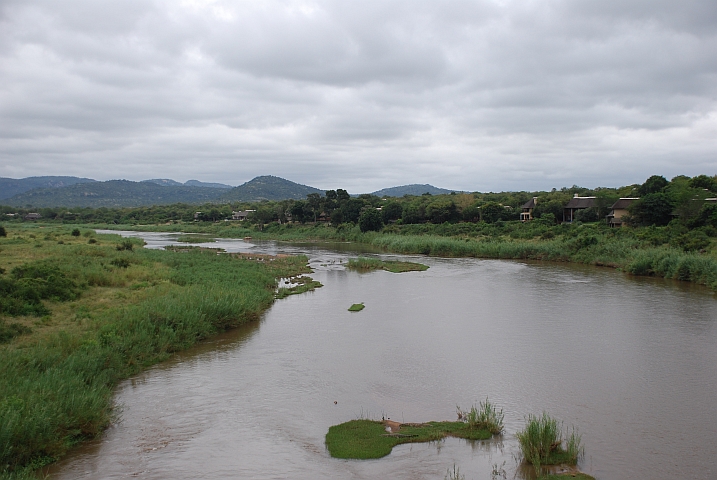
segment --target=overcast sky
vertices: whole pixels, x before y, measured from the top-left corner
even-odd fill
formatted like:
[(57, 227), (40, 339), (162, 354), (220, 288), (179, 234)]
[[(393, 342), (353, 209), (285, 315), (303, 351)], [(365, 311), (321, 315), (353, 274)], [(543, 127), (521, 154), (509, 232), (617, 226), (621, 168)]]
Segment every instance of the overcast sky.
[(238, 185), (258, 175), (275, 175), (320, 188), (345, 188), (354, 194), (409, 183), (429, 183), (440, 187), (472, 191), (533, 190), (565, 186), (619, 186), (644, 181), (649, 175), (717, 174), (717, 0), (548, 0), (402, 1), (48, 0), (0, 0), (0, 176), (73, 175), (99, 179), (194, 179)]

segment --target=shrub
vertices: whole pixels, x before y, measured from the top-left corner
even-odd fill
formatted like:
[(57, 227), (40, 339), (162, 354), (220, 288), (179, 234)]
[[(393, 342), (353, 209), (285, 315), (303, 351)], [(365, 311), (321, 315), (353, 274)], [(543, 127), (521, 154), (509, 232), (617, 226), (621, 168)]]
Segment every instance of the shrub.
[(31, 333), (33, 331), (28, 327), (18, 323), (13, 323), (7, 324), (4, 320), (0, 319), (0, 343), (5, 343), (9, 341), (13, 338), (20, 335), (25, 334)]
[(125, 268), (129, 267), (130, 263), (128, 259), (122, 258), (117, 258), (110, 261), (110, 264), (115, 266), (119, 268)]
[(75, 237), (79, 237), (80, 235), (80, 230), (77, 228), (76, 228), (72, 230), (71, 235)]
[(118, 245), (117, 243), (116, 249), (119, 251), (127, 250), (128, 251), (132, 251), (134, 246), (133, 242), (129, 239), (123, 239)]
[(0, 237), (6, 237), (7, 235), (6, 231), (4, 227), (5, 226), (0, 226)]

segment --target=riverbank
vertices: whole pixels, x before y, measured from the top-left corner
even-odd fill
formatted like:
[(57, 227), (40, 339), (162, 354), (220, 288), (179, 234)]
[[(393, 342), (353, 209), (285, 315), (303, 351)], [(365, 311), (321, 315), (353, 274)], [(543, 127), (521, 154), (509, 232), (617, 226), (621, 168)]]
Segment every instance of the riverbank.
[(717, 291), (717, 242), (709, 237), (695, 249), (689, 233), (683, 233), (675, 227), (613, 228), (598, 224), (554, 225), (509, 223), (497, 224), (464, 223), (437, 225), (418, 225), (388, 226), (381, 232), (361, 232), (357, 226), (345, 225), (334, 227), (324, 224), (312, 225), (272, 224), (259, 230), (248, 228), (239, 223), (223, 222), (214, 224), (180, 223), (168, 225), (96, 225), (97, 228), (126, 229), (142, 231), (204, 233), (226, 238), (243, 238), (247, 236), (260, 240), (301, 241), (329, 241), (352, 242), (370, 245), (387, 252), (447, 257), (466, 257), (500, 259), (527, 259), (577, 263), (615, 268), (632, 275), (653, 276), (697, 283)]
[(257, 319), (275, 300), (277, 280), (309, 272), (306, 257), (271, 257), (260, 261), (239, 256), (219, 255), (214, 250), (192, 249), (182, 252), (142, 249), (141, 241), (124, 239), (114, 235), (96, 235), (93, 230), (73, 227), (32, 225), (28, 227), (6, 227), (7, 237), (0, 237), (0, 280), (1, 286), (0, 319), (3, 342), (0, 347), (0, 478), (32, 478), (35, 469), (59, 459), (73, 446), (97, 435), (117, 417), (112, 407), (113, 388), (120, 381), (166, 359), (174, 353), (223, 331)]

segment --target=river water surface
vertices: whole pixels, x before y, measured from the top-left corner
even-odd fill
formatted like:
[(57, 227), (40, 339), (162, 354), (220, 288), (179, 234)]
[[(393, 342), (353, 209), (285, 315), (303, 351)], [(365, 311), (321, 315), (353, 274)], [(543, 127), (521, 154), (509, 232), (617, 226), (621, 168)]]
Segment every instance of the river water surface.
[[(358, 252), (347, 244), (299, 245), (221, 240), (205, 245), (233, 251), (307, 254), (322, 289), (276, 301), (259, 322), (228, 332), (120, 384), (115, 395), (122, 419), (98, 438), (50, 469), (51, 479), (225, 479), (229, 478), (364, 479), (442, 479), (455, 464), (467, 479), (490, 479), (494, 466), (512, 478), (527, 475), (517, 465), (515, 432), (523, 427), (525, 415), (546, 412), (579, 429), (587, 452), (579, 467), (599, 479), (717, 479), (717, 300), (709, 290), (686, 283), (630, 277), (614, 270), (558, 264), (491, 260), (402, 257), (431, 266), (428, 271), (397, 274), (380, 271), (362, 274), (345, 270), (343, 264)], [(360, 417), (415, 422), (456, 419), (456, 405), (466, 408), (487, 397), (505, 410), (506, 432), (500, 439), (480, 443), (448, 438), (442, 442), (398, 446), (384, 459), (363, 461), (332, 459), (324, 447), (324, 436), (330, 426)], [(173, 235), (124, 233), (144, 237), (151, 249), (173, 242)], [(365, 310), (352, 314), (347, 307), (364, 301)]]

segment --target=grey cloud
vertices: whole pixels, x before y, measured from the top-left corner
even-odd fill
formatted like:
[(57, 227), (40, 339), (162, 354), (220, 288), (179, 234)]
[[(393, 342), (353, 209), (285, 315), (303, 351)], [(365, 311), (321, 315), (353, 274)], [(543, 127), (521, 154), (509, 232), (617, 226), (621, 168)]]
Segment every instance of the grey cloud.
[(321, 187), (349, 186), (354, 191), (370, 191), (397, 183), (430, 183), (459, 189), (545, 188), (576, 183), (588, 185), (633, 183), (655, 173), (714, 174), (714, 157), (717, 146), (717, 5), (708, 1), (637, 0), (597, 2), (563, 0), (529, 2), (455, 1), (368, 2), (300, 1), (231, 2), (221, 0), (99, 2), (5, 1), (0, 9), (0, 175), (67, 174), (105, 178), (177, 177), (237, 183), (267, 172)]

